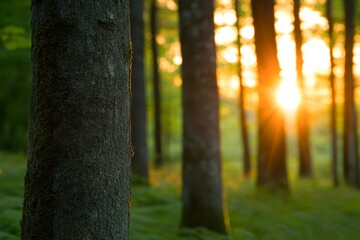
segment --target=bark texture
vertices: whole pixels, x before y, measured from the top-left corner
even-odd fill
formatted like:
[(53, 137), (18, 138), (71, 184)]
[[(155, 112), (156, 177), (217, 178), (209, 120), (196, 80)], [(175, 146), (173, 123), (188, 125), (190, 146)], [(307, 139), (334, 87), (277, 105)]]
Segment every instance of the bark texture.
[(345, 18), (345, 56), (344, 89), (344, 151), (344, 168), (345, 178), (347, 182), (353, 185), (357, 185), (360, 183), (359, 178), (359, 161), (358, 157), (357, 136), (357, 121), (355, 105), (354, 98), (354, 92), (355, 86), (353, 70), (353, 63), (354, 31), (354, 20), (355, 4), (354, 0), (344, 0)]
[(156, 40), (158, 28), (157, 23), (157, 7), (156, 0), (152, 0), (151, 5), (151, 11), (150, 15), (151, 25), (151, 45), (152, 51), (153, 73), (153, 83), (154, 105), (154, 134), (155, 140), (154, 138), (155, 146), (155, 165), (160, 167), (163, 163), (162, 138), (161, 110), (161, 89), (159, 68), (158, 59), (158, 55), (157, 42)]
[(270, 190), (288, 190), (286, 162), (286, 147), (285, 142), (284, 119), (283, 112), (279, 108), (275, 100), (276, 90), (279, 84), (279, 75), (280, 69), (277, 57), (277, 50), (275, 37), (274, 18), (274, 0), (252, 0), (252, 12), (254, 21), (256, 54), (258, 66), (258, 79), (259, 83), (258, 87), (259, 95), (258, 125), (259, 133), (258, 158), (258, 169), (257, 182), (258, 186), (263, 187), (270, 188)]
[(25, 181), (25, 192), (21, 239), (43, 240), (58, 239), (84, 240), (89, 239), (128, 239), (130, 187), (130, 66), (130, 52), (129, 9), (128, 2), (124, 0), (112, 1), (107, 0), (73, 1), (61, 0), (57, 1), (43, 0), (33, 0), (31, 9), (32, 13), (32, 60), (33, 74), (29, 142), (28, 165)]
[(243, 145), (243, 151), (244, 173), (245, 176), (249, 176), (251, 169), (251, 158), (249, 138), (248, 134), (248, 130), (246, 121), (245, 102), (245, 88), (243, 82), (242, 74), (241, 55), (241, 43), (240, 26), (239, 22), (240, 12), (240, 0), (235, 0), (234, 4), (235, 4), (236, 19), (237, 37), (237, 41), (238, 59), (237, 66), (239, 81), (239, 94), (238, 98), (239, 104), (239, 116), (241, 133), (241, 137)]
[[(310, 147), (310, 133), (308, 113), (306, 106), (306, 102), (302, 101), (298, 109), (297, 116), (297, 122), (298, 138), (300, 167), (299, 172), (300, 177), (308, 177), (312, 176), (312, 163)], [(303, 42), (302, 33), (300, 26), (301, 25), (300, 16), (300, 0), (294, 0), (294, 30), (296, 49), (296, 61), (297, 79), (298, 85), (300, 88), (301, 94), (304, 100), (306, 99), (306, 95), (302, 70), (303, 70), (303, 61), (302, 50), (301, 50)]]
[(333, 54), (334, 39), (333, 34), (333, 13), (332, 0), (327, 0), (326, 5), (326, 12), (328, 21), (329, 29), (328, 31), (330, 43), (329, 51), (330, 59), (330, 76), (329, 76), (331, 95), (331, 100), (330, 121), (331, 143), (332, 167), (333, 184), (336, 188), (339, 185), (338, 172), (338, 168), (337, 145), (337, 136), (336, 125), (337, 127), (336, 118), (336, 100), (335, 83), (335, 79), (334, 68), (335, 66)]
[(147, 145), (146, 112), (145, 80), (144, 73), (144, 25), (143, 14), (144, 4), (143, 0), (130, 0), (130, 16), (131, 28), (132, 50), (132, 71), (131, 75), (132, 83), (131, 81), (132, 94), (131, 117), (131, 128), (132, 146), (134, 153), (132, 160), (132, 170), (133, 176), (137, 176), (147, 183), (148, 181), (148, 156)]
[(224, 218), (222, 197), (219, 133), (219, 118), (218, 113), (219, 101), (216, 77), (216, 63), (213, 15), (214, 6), (212, 1), (202, 0), (179, 0), (180, 38), (183, 61), (182, 70), (183, 86), (183, 168), (182, 175), (183, 181), (182, 204), (182, 215), (181, 226), (186, 227), (204, 227), (222, 233), (226, 233)]

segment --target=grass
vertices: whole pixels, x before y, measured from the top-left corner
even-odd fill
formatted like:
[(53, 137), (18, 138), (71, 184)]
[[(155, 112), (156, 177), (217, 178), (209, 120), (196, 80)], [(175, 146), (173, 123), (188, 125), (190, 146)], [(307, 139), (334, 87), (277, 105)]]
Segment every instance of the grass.
[(9, 154), (0, 152), (0, 239), (5, 240), (18, 239), (20, 228), (19, 222), (21, 218), (22, 210), (23, 186), (23, 181), (25, 169), (25, 161), (24, 163), (25, 156), (21, 154)]
[[(318, 176), (315, 180), (297, 180), (292, 177), (291, 186), (291, 195), (287, 197), (260, 194), (255, 191), (253, 180), (245, 180), (240, 173), (240, 164), (236, 162), (225, 161), (223, 168), (223, 175), (225, 190), (225, 198), (229, 222), (229, 236), (225, 237), (203, 229), (179, 229), (180, 214), (181, 208), (180, 195), (179, 164), (175, 163), (158, 170), (153, 170), (151, 178), (152, 186), (148, 187), (134, 186), (132, 190), (132, 205), (130, 233), (130, 239), (162, 240), (175, 239), (242, 239), (249, 240), (256, 239), (273, 240), (290, 239), (339, 240), (360, 239), (360, 191), (355, 189), (343, 186), (337, 189), (332, 188), (330, 179)], [(21, 212), (23, 191), (23, 178), (25, 170), (24, 155), (18, 154), (0, 153), (0, 240), (19, 239)]]

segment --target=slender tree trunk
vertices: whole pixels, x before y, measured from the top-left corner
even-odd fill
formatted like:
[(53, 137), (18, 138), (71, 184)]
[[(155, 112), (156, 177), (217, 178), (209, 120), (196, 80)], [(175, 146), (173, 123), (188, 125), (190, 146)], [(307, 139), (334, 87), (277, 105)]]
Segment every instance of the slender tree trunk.
[(155, 126), (154, 124), (155, 148), (155, 165), (160, 166), (163, 164), (162, 142), (161, 113), (161, 93), (160, 78), (158, 60), (158, 53), (157, 44), (156, 40), (158, 27), (157, 26), (157, 7), (156, 0), (152, 0), (151, 5), (150, 22), (151, 20), (151, 37), (152, 35), (151, 41), (153, 64), (153, 83), (154, 105), (154, 111), (155, 113), (154, 118)]
[[(309, 131), (308, 113), (304, 100), (300, 105), (298, 109), (297, 118), (298, 140), (299, 150), (300, 170), (299, 175), (302, 177), (310, 177), (312, 174), (312, 163), (310, 149), (310, 140)], [(303, 75), (302, 71), (303, 67), (302, 46), (303, 42), (301, 29), (300, 26), (300, 0), (294, 0), (294, 30), (296, 49), (296, 62), (297, 78), (298, 84), (300, 88), (303, 99), (306, 99)]]
[(329, 77), (331, 93), (331, 108), (330, 115), (331, 123), (330, 124), (331, 134), (332, 160), (332, 167), (333, 183), (336, 188), (339, 184), (338, 175), (338, 168), (337, 147), (337, 143), (336, 120), (336, 100), (335, 83), (334, 66), (335, 68), (333, 53), (333, 47), (334, 43), (333, 36), (333, 19), (332, 0), (327, 0), (326, 10), (329, 27), (329, 31), (328, 31), (330, 42), (330, 48), (329, 46), (330, 52), (329, 51), (330, 59), (330, 75)]
[(132, 92), (131, 118), (132, 142), (132, 146), (134, 153), (132, 160), (132, 170), (133, 176), (139, 177), (141, 182), (148, 183), (148, 164), (147, 145), (146, 122), (146, 102), (145, 89), (144, 66), (144, 25), (143, 14), (144, 4), (143, 0), (130, 0), (131, 35), (132, 41), (132, 49), (133, 53), (132, 62), (132, 80), (131, 84)]
[(127, 1), (107, 1), (89, 0), (69, 1), (65, 0), (51, 1), (33, 1), (31, 9), (32, 13), (32, 61), (33, 71), (28, 166), (25, 181), (25, 192), (22, 225), (22, 239), (128, 239), (130, 187), (130, 160), (131, 156), (130, 143), (130, 57), (129, 5)]
[(268, 188), (272, 191), (283, 190), (287, 191), (288, 187), (286, 163), (286, 148), (285, 141), (284, 118), (283, 112), (278, 106), (275, 99), (276, 91), (279, 84), (279, 75), (280, 69), (277, 57), (277, 50), (275, 37), (274, 16), (274, 0), (252, 0), (252, 12), (254, 21), (255, 35), (255, 42), (258, 67), (258, 75), (259, 83), (258, 87), (259, 95), (259, 103), (258, 124), (259, 134), (258, 157), (258, 169), (257, 182), (258, 186)]
[(219, 129), (219, 115), (218, 111), (219, 101), (216, 77), (216, 58), (214, 36), (213, 12), (214, 8), (213, 1), (203, 0), (179, 0), (180, 38), (183, 61), (182, 70), (183, 86), (182, 84), (183, 94), (182, 100), (183, 108), (183, 168), (182, 175), (183, 181), (182, 204), (182, 214), (181, 227), (204, 227), (222, 233), (226, 233), (223, 210), (221, 176)]
[(344, 100), (344, 164), (345, 178), (347, 182), (353, 185), (357, 185), (359, 182), (359, 170), (357, 142), (357, 135), (356, 112), (354, 98), (354, 89), (355, 87), (353, 71), (353, 57), (354, 35), (354, 16), (355, 2), (352, 0), (344, 0), (345, 18), (345, 74), (344, 79), (345, 83)]
[(243, 82), (242, 74), (241, 55), (241, 50), (240, 52), (241, 47), (240, 24), (239, 26), (240, 8), (239, 10), (240, 0), (235, 0), (234, 5), (235, 3), (235, 9), (237, 21), (236, 20), (237, 36), (237, 41), (238, 59), (237, 66), (239, 82), (239, 97), (238, 95), (239, 103), (239, 118), (240, 122), (241, 136), (243, 144), (243, 152), (244, 170), (245, 177), (249, 176), (251, 169), (251, 159), (249, 139), (248, 135), (248, 131), (246, 122), (245, 103), (245, 88)]

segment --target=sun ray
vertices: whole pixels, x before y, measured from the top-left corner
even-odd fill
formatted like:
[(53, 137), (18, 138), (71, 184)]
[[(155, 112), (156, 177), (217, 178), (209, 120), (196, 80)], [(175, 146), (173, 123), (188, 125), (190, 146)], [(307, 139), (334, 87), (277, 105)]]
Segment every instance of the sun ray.
[(301, 99), (300, 91), (295, 82), (283, 80), (280, 84), (277, 90), (276, 95), (276, 100), (279, 106), (283, 109), (288, 112), (295, 112), (299, 105), (300, 105)]

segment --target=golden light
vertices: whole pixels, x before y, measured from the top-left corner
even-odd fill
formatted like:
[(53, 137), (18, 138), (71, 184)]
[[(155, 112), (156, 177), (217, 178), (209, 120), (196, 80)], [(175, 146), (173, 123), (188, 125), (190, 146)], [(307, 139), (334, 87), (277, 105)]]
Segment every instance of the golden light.
[(217, 25), (223, 25), (225, 21), (224, 19), (224, 15), (222, 14), (221, 10), (216, 9), (214, 15), (214, 23)]
[(236, 63), (238, 61), (237, 48), (233, 46), (229, 46), (221, 52), (221, 55), (227, 62), (232, 63)]
[(175, 1), (173, 0), (157, 0), (158, 3), (160, 7), (170, 9), (168, 10), (173, 10), (173, 11), (177, 10), (177, 5)]
[(354, 66), (354, 74), (358, 76), (360, 75), (360, 66), (359, 65), (355, 65), (357, 66)]
[(239, 85), (239, 81), (238, 76), (234, 75), (229, 76), (220, 74), (218, 78), (217, 83), (219, 90), (220, 95), (228, 99), (235, 99), (238, 95)]
[(309, 75), (319, 74), (324, 75), (328, 74), (330, 66), (329, 59), (329, 49), (325, 41), (319, 38), (313, 38), (315, 39), (311, 39), (305, 43), (302, 47), (304, 63), (303, 70), (304, 74), (308, 76)]
[(295, 71), (296, 63), (295, 48), (295, 44), (290, 34), (285, 34), (283, 35), (278, 37), (277, 41), (278, 53), (278, 57), (281, 69), (286, 70), (290, 69), (294, 69)]
[(360, 43), (354, 43), (354, 55), (360, 55)]
[(316, 81), (314, 76), (309, 76), (304, 79), (305, 80), (304, 82), (306, 87), (310, 88), (314, 88), (316, 84)]
[(255, 46), (253, 45), (242, 45), (240, 50), (241, 52), (241, 63), (245, 66), (256, 66), (256, 61), (257, 59), (255, 53)]
[(159, 45), (163, 45), (166, 41), (164, 37), (159, 35), (156, 37), (156, 41)]
[(223, 13), (224, 15), (224, 21), (226, 25), (233, 25), (235, 24), (237, 19), (236, 18), (236, 14), (234, 10), (230, 9), (226, 9), (226, 11), (225, 9)]
[(175, 56), (173, 58), (173, 63), (176, 65), (181, 65), (182, 63), (182, 57), (179, 55)]
[(233, 3), (232, 4), (232, 0), (220, 0), (219, 4), (224, 6), (227, 7), (231, 7)]
[(166, 1), (166, 5), (168, 9), (175, 11), (177, 10), (177, 5), (175, 1), (171, 0), (172, 1)]
[(341, 45), (336, 45), (333, 49), (333, 57), (339, 59), (339, 58), (343, 58), (345, 55), (345, 51), (344, 53), (343, 49)]
[(335, 76), (341, 78), (344, 74), (344, 70), (342, 66), (335, 66), (333, 71), (334, 71)]
[(300, 11), (300, 18), (302, 22), (301, 25), (301, 29), (303, 30), (312, 29), (316, 27), (317, 27), (323, 30), (327, 30), (328, 28), (328, 23), (326, 18), (322, 16), (320, 12), (309, 7), (302, 7)]
[(173, 85), (177, 87), (180, 87), (182, 84), (182, 80), (179, 76), (175, 76), (177, 77), (174, 77), (173, 81)]
[(177, 68), (177, 67), (170, 63), (165, 57), (161, 57), (159, 60), (159, 67), (162, 71), (167, 72), (174, 72)]
[(292, 15), (285, 11), (279, 10), (275, 12), (276, 21), (275, 23), (275, 27), (276, 31), (283, 34), (286, 33), (291, 33), (293, 30), (294, 29), (293, 22), (294, 19)]
[(335, 32), (340, 32), (345, 30), (345, 25), (341, 23), (334, 23), (334, 26), (333, 27)]
[(241, 28), (240, 33), (241, 37), (245, 38), (245, 39), (249, 40), (253, 39), (254, 35), (254, 27), (251, 25), (247, 25), (249, 26), (245, 26)]
[(237, 39), (236, 28), (234, 27), (226, 26), (217, 29), (215, 35), (215, 42), (220, 45), (222, 45), (229, 44), (233, 42)]
[(301, 99), (300, 93), (298, 88), (295, 82), (283, 80), (280, 84), (277, 90), (276, 95), (276, 100), (279, 106), (288, 112), (294, 112), (298, 107), (300, 105)]
[(242, 74), (243, 74), (243, 85), (246, 87), (252, 88), (256, 87), (257, 83), (256, 78), (257, 78), (256, 73), (252, 70), (244, 70)]
[(230, 88), (237, 90), (238, 89), (240, 84), (239, 85), (239, 80), (238, 76), (234, 75), (232, 77), (231, 75), (230, 81), (230, 85), (229, 83)]

